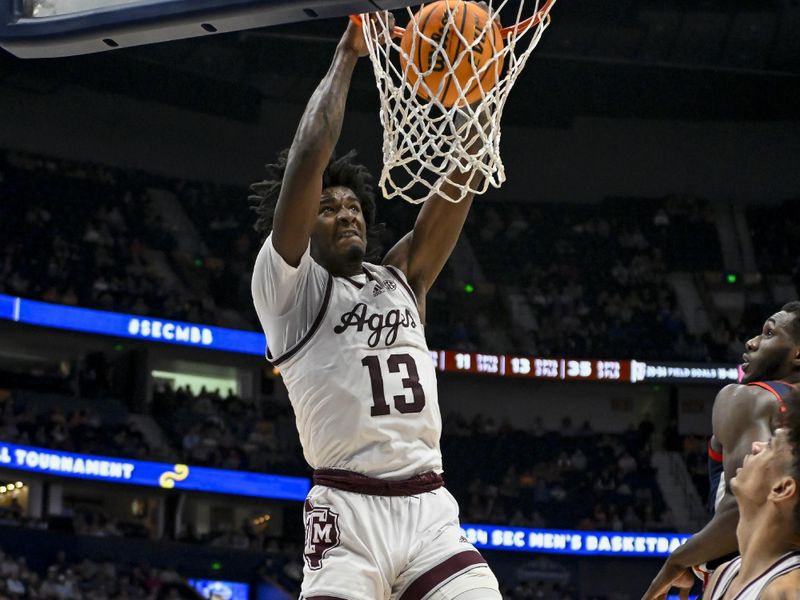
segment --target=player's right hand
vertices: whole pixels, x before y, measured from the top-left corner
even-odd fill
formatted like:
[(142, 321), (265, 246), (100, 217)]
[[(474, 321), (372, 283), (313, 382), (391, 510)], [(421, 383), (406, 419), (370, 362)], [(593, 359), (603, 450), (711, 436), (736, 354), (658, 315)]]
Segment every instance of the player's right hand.
[(368, 55), (369, 51), (362, 27), (356, 23), (351, 19), (340, 43), (343, 46), (356, 52), (359, 57), (364, 57)]
[(691, 570), (671, 563), (667, 561), (651, 583), (648, 589), (642, 597), (642, 600), (665, 600), (672, 589), (675, 588), (679, 590), (679, 596), (681, 600), (688, 600), (690, 592), (695, 582), (695, 578)]

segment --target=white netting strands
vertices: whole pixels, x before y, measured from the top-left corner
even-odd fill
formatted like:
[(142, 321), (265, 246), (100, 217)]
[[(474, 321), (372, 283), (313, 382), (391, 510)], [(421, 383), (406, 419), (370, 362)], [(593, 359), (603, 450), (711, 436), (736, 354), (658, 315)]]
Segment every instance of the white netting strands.
[[(434, 27), (428, 27), (424, 18), (420, 24), (414, 16), (426, 6), (406, 9), (408, 16), (406, 30), (395, 28), (394, 35), (384, 35), (389, 14), (378, 14), (376, 18), (361, 17), (380, 96), (380, 119), (384, 128), (383, 155), (384, 165), (379, 184), (386, 199), (398, 197), (412, 203), (419, 203), (436, 193), (453, 202), (462, 201), (469, 193), (482, 194), (491, 186), (499, 188), (506, 179), (500, 152), (501, 122), (504, 107), (514, 84), (550, 22), (549, 12), (556, 0), (488, 0), (484, 5), (490, 17), (479, 24), (477, 19), (469, 40), (462, 32), (464, 25), (464, 0), (442, 1)], [(466, 183), (453, 182), (450, 176), (458, 170), (480, 174)], [(502, 21), (514, 24), (501, 30), (498, 25)], [(485, 44), (492, 46), (485, 54)]]

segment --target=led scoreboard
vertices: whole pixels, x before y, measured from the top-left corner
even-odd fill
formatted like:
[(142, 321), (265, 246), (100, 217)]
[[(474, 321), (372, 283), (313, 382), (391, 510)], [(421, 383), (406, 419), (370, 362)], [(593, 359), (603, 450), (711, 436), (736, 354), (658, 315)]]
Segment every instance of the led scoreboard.
[(666, 363), (650, 363), (633, 360), (610, 360), (563, 358), (547, 358), (450, 351), (432, 352), (432, 357), (438, 369), (442, 371), (544, 380), (625, 382), (629, 383), (690, 381), (703, 382), (715, 381), (726, 382), (736, 382), (739, 378), (738, 368), (728, 365), (714, 365)]
[[(741, 374), (737, 366), (705, 363), (669, 363), (620, 360), (537, 357), (443, 350), (431, 350), (431, 358), (438, 371), (550, 381), (584, 381), (640, 383), (662, 382), (725, 383), (739, 381)], [(21, 324), (168, 344), (197, 347), (212, 350), (264, 356), (266, 341), (263, 333), (240, 330), (55, 304), (0, 294), (0, 319)]]
[(450, 372), (460, 372), (548, 380), (579, 380), (596, 381), (600, 380), (631, 381), (631, 361), (560, 359), (514, 356), (466, 352), (442, 351), (437, 354), (439, 370)]

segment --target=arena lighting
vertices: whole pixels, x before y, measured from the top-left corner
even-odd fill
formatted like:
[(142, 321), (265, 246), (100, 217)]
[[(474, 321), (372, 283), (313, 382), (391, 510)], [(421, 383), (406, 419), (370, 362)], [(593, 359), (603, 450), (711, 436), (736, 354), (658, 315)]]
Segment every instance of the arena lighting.
[(27, 18), (40, 18), (56, 16), (73, 15), (80, 12), (93, 11), (97, 9), (106, 9), (123, 5), (135, 4), (140, 0), (23, 0), (21, 8), (22, 15)]
[[(674, 363), (649, 361), (535, 357), (441, 350), (431, 350), (431, 358), (438, 371), (538, 380), (634, 383), (729, 383), (738, 381), (740, 375), (737, 367), (733, 365), (702, 363)], [(0, 319), (36, 326), (162, 343), (259, 356), (265, 356), (266, 337), (259, 333), (156, 318), (60, 305), (14, 297), (0, 294)], [(279, 374), (278, 369), (273, 369), (273, 374)]]
[(307, 478), (282, 476), (181, 465), (177, 465), (64, 452), (42, 448), (16, 445), (0, 442), (0, 468), (18, 470), (62, 477), (159, 488), (298, 501), (304, 500), (310, 488), (310, 482)]

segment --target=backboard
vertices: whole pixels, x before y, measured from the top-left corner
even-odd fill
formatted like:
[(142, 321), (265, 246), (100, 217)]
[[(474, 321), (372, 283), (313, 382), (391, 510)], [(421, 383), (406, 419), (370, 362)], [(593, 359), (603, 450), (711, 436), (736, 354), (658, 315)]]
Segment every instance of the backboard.
[(350, 14), (388, 10), (419, 4), (420, 0), (0, 0), (0, 46), (21, 58), (41, 58), (67, 56), (100, 52), (114, 49), (300, 21), (344, 16)]

